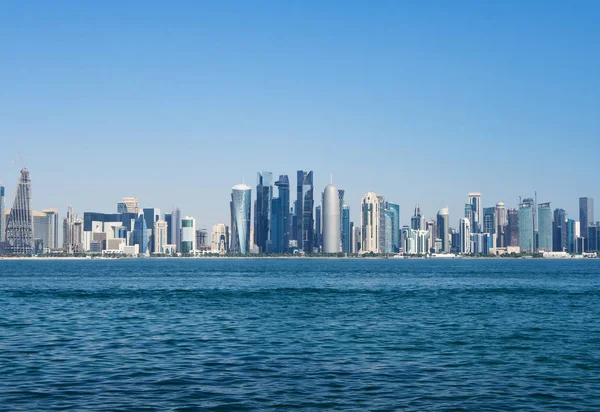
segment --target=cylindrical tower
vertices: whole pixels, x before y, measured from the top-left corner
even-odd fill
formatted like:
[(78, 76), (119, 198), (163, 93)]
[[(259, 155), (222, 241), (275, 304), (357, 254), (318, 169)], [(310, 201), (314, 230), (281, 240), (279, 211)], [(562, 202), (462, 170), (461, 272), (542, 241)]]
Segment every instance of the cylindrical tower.
[(338, 189), (332, 184), (329, 184), (324, 191), (322, 216), (323, 214), (323, 221), (322, 225), (323, 229), (323, 253), (337, 253), (341, 251), (340, 209), (340, 205)]

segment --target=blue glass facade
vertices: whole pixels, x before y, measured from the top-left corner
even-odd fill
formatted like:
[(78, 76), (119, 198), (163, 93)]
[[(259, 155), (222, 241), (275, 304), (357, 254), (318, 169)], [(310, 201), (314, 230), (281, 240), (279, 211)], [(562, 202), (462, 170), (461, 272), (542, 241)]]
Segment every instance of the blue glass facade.
[(297, 198), (295, 208), (297, 219), (297, 225), (298, 247), (306, 253), (312, 253), (314, 242), (314, 198), (313, 171), (307, 172), (300, 170), (297, 173)]
[(342, 251), (344, 253), (351, 253), (351, 236), (350, 213), (350, 209), (346, 204), (342, 208), (342, 213), (341, 217), (342, 223), (341, 229)]
[(553, 217), (551, 208), (549, 203), (541, 203), (538, 208), (538, 251), (543, 252), (549, 252), (553, 250), (552, 238), (553, 240), (552, 231)]
[(565, 210), (561, 209), (554, 209), (553, 229), (552, 227), (553, 236), (552, 245), (553, 251), (559, 251), (567, 250), (567, 241), (566, 214)]
[(251, 211), (251, 187), (243, 184), (234, 186), (232, 190), (231, 213), (232, 242), (231, 253), (246, 254), (250, 253), (250, 233)]
[(257, 191), (254, 212), (254, 239), (255, 245), (259, 247), (259, 251), (263, 253), (270, 253), (271, 251), (270, 224), (271, 215), (272, 185), (272, 173), (270, 172), (257, 173)]
[(147, 230), (146, 221), (143, 215), (140, 215), (135, 221), (133, 233), (133, 245), (139, 245), (139, 253), (146, 253), (148, 249), (148, 234)]
[(273, 198), (271, 204), (271, 219), (270, 236), (272, 244), (270, 252), (280, 254), (289, 252), (290, 229), (289, 216), (289, 180), (287, 175), (280, 175), (279, 180), (275, 182), (275, 185), (278, 189), (278, 198)]
[(533, 253), (535, 248), (534, 239), (535, 241), (534, 234), (533, 211), (533, 203), (523, 203), (519, 205), (518, 226), (519, 224), (519, 244), (521, 253)]
[(572, 253), (576, 253), (577, 251), (576, 239), (575, 232), (575, 220), (571, 219), (568, 219), (566, 223), (566, 248), (567, 252)]
[(92, 222), (100, 222), (104, 223), (109, 222), (121, 222), (128, 232), (132, 230), (132, 221), (136, 221), (138, 217), (136, 213), (126, 213), (118, 214), (120, 213), (110, 214), (91, 212), (84, 212), (84, 231), (93, 231), (92, 225), (93, 226)]
[(165, 220), (167, 224), (167, 244), (171, 245), (172, 244), (172, 235), (171, 231), (172, 225), (172, 214), (168, 213), (166, 214), (165, 215)]
[(388, 209), (392, 213), (391, 218), (392, 242), (392, 253), (398, 253), (400, 249), (401, 238), (400, 225), (400, 208), (398, 204), (388, 203)]

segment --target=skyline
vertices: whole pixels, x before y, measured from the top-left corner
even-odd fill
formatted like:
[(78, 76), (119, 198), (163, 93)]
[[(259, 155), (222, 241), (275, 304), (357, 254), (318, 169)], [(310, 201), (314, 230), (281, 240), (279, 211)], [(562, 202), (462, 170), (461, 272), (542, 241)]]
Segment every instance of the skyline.
[(417, 201), (429, 218), (448, 205), (452, 226), (458, 223), (466, 192), (481, 191), (484, 207), (501, 200), (515, 208), (518, 196), (534, 196), (576, 216), (579, 196), (600, 197), (592, 186), (599, 169), (594, 156), (600, 148), (600, 123), (596, 111), (600, 104), (600, 32), (595, 19), (600, 6), (593, 2), (541, 4), (513, 2), (480, 5), (474, 2), (413, 4), (320, 3), (317, 8), (267, 2), (208, 5), (183, 2), (176, 7), (153, 4), (79, 4), (70, 2), (32, 7), (16, 2), (3, 5), (0, 44), (7, 58), (0, 69), (2, 150), (0, 154), (0, 178), (11, 200), (20, 167), (19, 151), (32, 174), (34, 210), (56, 207), (62, 215), (70, 203), (76, 211), (113, 210), (115, 202), (125, 196), (137, 196), (142, 204), (170, 211), (177, 204), (185, 215), (194, 215), (203, 227), (228, 220), (229, 187), (244, 181), (254, 187), (255, 172), (265, 170), (292, 176), (296, 170), (313, 170), (319, 193), (326, 185), (332, 172), (335, 185), (346, 190), (346, 199), (354, 214), (365, 192), (382, 193), (400, 205), (403, 224)]

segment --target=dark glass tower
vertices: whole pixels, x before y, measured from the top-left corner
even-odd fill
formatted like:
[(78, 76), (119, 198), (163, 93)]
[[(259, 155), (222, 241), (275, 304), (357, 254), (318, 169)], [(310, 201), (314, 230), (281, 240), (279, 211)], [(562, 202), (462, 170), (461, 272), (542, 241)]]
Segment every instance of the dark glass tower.
[[(593, 198), (585, 197), (580, 197), (579, 200), (579, 212), (580, 228), (580, 232), (582, 237), (588, 237), (588, 230), (589, 226), (593, 224), (594, 218), (594, 202)], [(588, 246), (588, 242), (586, 240), (585, 245), (585, 251), (589, 250)]]
[(518, 210), (514, 209), (509, 209), (507, 212), (507, 224), (505, 234), (505, 240), (506, 246), (515, 247), (519, 246), (520, 242), (519, 229), (519, 214)]
[(272, 248), (271, 252), (280, 254), (289, 252), (289, 247), (290, 235), (289, 230), (290, 226), (289, 221), (289, 180), (287, 175), (280, 175), (279, 180), (275, 182), (275, 185), (278, 189), (278, 198), (273, 198), (271, 204), (271, 222), (270, 235), (272, 244)]
[(552, 243), (552, 247), (553, 251), (561, 252), (568, 249), (567, 240), (566, 213), (564, 209), (558, 209), (558, 208), (554, 210), (552, 233), (553, 239)]
[(141, 254), (146, 253), (148, 246), (148, 237), (146, 221), (143, 214), (140, 214), (138, 218), (135, 220), (133, 234), (133, 241), (134, 245), (139, 245), (139, 253)]
[(307, 172), (300, 170), (297, 173), (297, 196), (295, 208), (297, 219), (297, 225), (298, 247), (306, 253), (313, 253), (314, 229), (314, 196), (313, 171)]
[(271, 248), (270, 226), (271, 214), (271, 203), (273, 195), (272, 180), (272, 172), (263, 172), (257, 174), (257, 192), (254, 213), (254, 242), (257, 247), (258, 245), (260, 253), (271, 253)]

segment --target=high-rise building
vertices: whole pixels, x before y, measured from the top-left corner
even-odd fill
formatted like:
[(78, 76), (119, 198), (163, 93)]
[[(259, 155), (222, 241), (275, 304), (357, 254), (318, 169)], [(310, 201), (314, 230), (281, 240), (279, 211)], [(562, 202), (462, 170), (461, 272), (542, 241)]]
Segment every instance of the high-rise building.
[(6, 239), (6, 223), (5, 200), (5, 187), (0, 184), (0, 250), (2, 250), (2, 245)]
[(382, 206), (379, 199), (376, 194), (372, 192), (368, 192), (363, 198), (361, 204), (361, 234), (362, 238), (361, 245), (361, 253), (380, 253), (379, 245), (380, 233), (380, 207)]
[(507, 222), (507, 214), (504, 202), (500, 201), (496, 205), (495, 217), (496, 233), (496, 247), (506, 247), (507, 242), (505, 237), (505, 233)]
[(387, 209), (390, 213), (391, 233), (391, 247), (392, 253), (398, 253), (400, 249), (400, 241), (401, 237), (400, 228), (400, 205), (392, 203), (387, 203)]
[[(343, 208), (345, 204), (344, 198), (345, 194), (345, 190), (341, 189), (338, 189), (339, 202), (340, 210), (340, 230), (342, 233), (343, 229), (343, 221), (342, 223), (343, 215)], [(344, 234), (340, 233), (340, 237), (342, 244), (343, 242), (343, 235)], [(341, 244), (340, 246), (340, 250), (343, 250), (343, 246)]]
[(518, 222), (519, 226), (519, 244), (521, 253), (535, 253), (534, 221), (534, 214), (533, 216), (534, 203), (532, 199), (524, 199), (519, 206)]
[(259, 252), (264, 253), (271, 253), (271, 247), (270, 226), (273, 192), (273, 179), (272, 172), (257, 173), (256, 201), (254, 211), (254, 244), (259, 248)]
[(196, 250), (196, 237), (195, 218), (187, 216), (182, 219), (181, 240), (181, 253), (186, 254), (190, 254)]
[(519, 231), (519, 211), (515, 209), (508, 209), (507, 212), (507, 223), (505, 233), (505, 246), (510, 247), (516, 247), (520, 246)]
[(139, 253), (144, 254), (148, 251), (149, 241), (148, 232), (147, 228), (146, 221), (143, 214), (140, 214), (136, 220), (135, 219), (133, 234), (133, 245), (139, 245)]
[(430, 252), (434, 249), (435, 245), (435, 241), (437, 237), (438, 232), (437, 225), (437, 221), (434, 219), (426, 222), (426, 230), (430, 233), (428, 251)]
[(42, 212), (32, 212), (33, 220), (33, 235), (37, 245), (36, 248), (36, 253), (46, 253), (58, 247), (56, 242), (58, 235), (58, 212), (54, 209), (47, 209)]
[(378, 200), (380, 204), (379, 209), (379, 226), (378, 235), (379, 233), (378, 245), (379, 253), (386, 253), (387, 247), (386, 242), (387, 238), (386, 233), (386, 229), (388, 221), (385, 211), (386, 207), (385, 206), (385, 200), (384, 196), (378, 196)]
[(450, 253), (449, 224), (449, 213), (448, 208), (443, 208), (438, 211), (437, 217), (438, 237), (442, 242), (442, 246), (441, 253)]
[(209, 250), (211, 249), (211, 245), (209, 243), (208, 232), (206, 228), (199, 228), (201, 229), (196, 229), (196, 250)]
[[(588, 237), (588, 228), (594, 221), (594, 202), (593, 198), (587, 197), (580, 197), (579, 200), (579, 218), (581, 234), (582, 237)], [(588, 250), (586, 245), (586, 251)]]
[(540, 203), (538, 206), (538, 252), (551, 252), (553, 249), (553, 244), (552, 221), (553, 219), (552, 214), (552, 210), (549, 203)]
[(353, 224), (350, 221), (350, 209), (348, 205), (343, 205), (342, 210), (342, 220), (341, 218), (342, 226), (341, 232), (342, 250), (343, 253), (352, 253), (351, 250), (352, 240), (351, 242), (352, 232), (352, 228)]
[(353, 254), (357, 254), (361, 253), (362, 243), (362, 234), (361, 227), (359, 226), (354, 225), (353, 230), (353, 241), (352, 252)]
[(459, 218), (459, 245), (458, 252), (464, 254), (471, 254), (471, 241), (470, 220), (467, 218)]
[(553, 251), (561, 252), (567, 250), (567, 236), (566, 217), (566, 213), (564, 209), (558, 209), (558, 208), (554, 210), (554, 215), (552, 227), (552, 247)]
[(245, 184), (233, 185), (230, 205), (231, 211), (231, 252), (238, 254), (248, 254), (250, 251), (250, 232), (251, 210), (251, 187)]
[(566, 226), (566, 251), (570, 253), (577, 253), (576, 242), (578, 236), (576, 232), (576, 223), (579, 223), (572, 219), (567, 219)]
[(387, 207), (384, 210), (384, 214), (385, 220), (383, 232), (384, 232), (385, 236), (383, 244), (383, 253), (390, 254), (394, 253), (393, 250), (393, 229), (392, 225), (394, 222), (395, 216), (393, 210)]
[(300, 170), (297, 173), (297, 197), (295, 205), (295, 209), (297, 218), (297, 225), (298, 247), (306, 253), (313, 253), (314, 229), (314, 198), (313, 171), (307, 172)]
[(166, 213), (165, 212), (164, 219), (167, 224), (167, 244), (172, 245), (172, 214), (170, 213)]
[(414, 215), (411, 218), (411, 223), (410, 228), (414, 230), (424, 230), (425, 228), (425, 218), (421, 213), (419, 204), (417, 203), (415, 207)]
[(154, 208), (143, 208), (142, 211), (144, 218), (146, 221), (146, 225), (148, 232), (148, 241), (149, 239), (148, 248), (151, 253), (155, 252), (154, 247), (155, 242), (154, 241), (154, 225), (156, 221), (160, 220), (160, 216), (161, 214), (160, 209)]
[(69, 205), (66, 217), (63, 221), (63, 251), (70, 255), (80, 253), (83, 251), (83, 231), (84, 227), (83, 222), (73, 211), (72, 206)]
[(468, 194), (468, 203), (471, 207), (472, 214), (471, 217), (471, 229), (472, 233), (477, 233), (482, 232), (482, 224), (483, 218), (482, 214), (481, 197), (481, 193), (477, 192), (472, 192)]
[(487, 208), (483, 208), (483, 219), (482, 232), (485, 233), (494, 234), (496, 230), (496, 207), (489, 207)]
[(323, 253), (328, 254), (339, 253), (341, 250), (341, 231), (340, 226), (341, 220), (340, 216), (339, 193), (337, 188), (332, 184), (330, 184), (325, 187), (323, 198), (323, 207), (322, 211), (323, 223)]
[(181, 220), (182, 222), (181, 214), (181, 210), (177, 207), (171, 212), (171, 225), (170, 229), (171, 235), (171, 241), (175, 246), (177, 253), (181, 252)]
[[(314, 246), (319, 252), (322, 248), (322, 244), (323, 240), (322, 238), (323, 234), (322, 223), (322, 210), (321, 206), (315, 206), (315, 231), (314, 238), (315, 236)], [(323, 195), (322, 197), (322, 204), (323, 202)]]
[(117, 213), (132, 213), (137, 215), (139, 212), (138, 203), (138, 199), (134, 197), (124, 197), (121, 202), (117, 203)]
[(212, 230), (211, 245), (211, 250), (213, 253), (224, 254), (228, 253), (229, 247), (229, 229), (226, 225), (221, 223), (213, 226)]
[(279, 180), (275, 182), (275, 185), (278, 189), (278, 197), (272, 199), (271, 214), (271, 232), (270, 236), (272, 245), (271, 246), (271, 252), (274, 253), (280, 254), (289, 252), (290, 231), (289, 206), (289, 180), (287, 175), (280, 175)]
[(6, 252), (10, 254), (21, 255), (31, 255), (34, 250), (33, 225), (33, 221), (31, 205), (31, 179), (29, 171), (24, 167), (21, 171), (13, 204), (6, 225)]
[(153, 235), (153, 240), (154, 244), (152, 249), (153, 253), (162, 254), (167, 253), (166, 247), (168, 244), (168, 226), (166, 221), (162, 220), (157, 220), (154, 222)]

